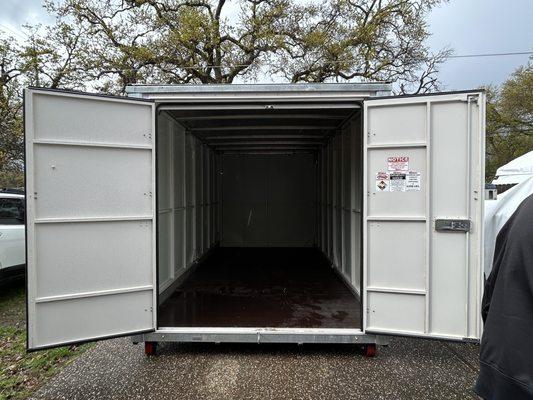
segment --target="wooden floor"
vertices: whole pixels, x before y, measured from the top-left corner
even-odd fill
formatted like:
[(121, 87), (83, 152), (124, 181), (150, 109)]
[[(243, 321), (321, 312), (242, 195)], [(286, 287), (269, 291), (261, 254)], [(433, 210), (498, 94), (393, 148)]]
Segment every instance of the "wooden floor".
[(158, 327), (289, 327), (322, 328), (360, 328), (360, 302), (341, 278), (336, 274), (320, 251), (312, 248), (218, 248), (188, 276), (171, 296), (158, 308)]

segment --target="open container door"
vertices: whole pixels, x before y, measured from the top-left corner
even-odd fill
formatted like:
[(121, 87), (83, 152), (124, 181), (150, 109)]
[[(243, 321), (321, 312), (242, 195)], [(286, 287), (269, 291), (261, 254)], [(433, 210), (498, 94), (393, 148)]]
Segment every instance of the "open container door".
[(461, 340), (479, 340), (481, 333), (480, 310), (482, 291), (482, 258), (485, 103), (485, 93), (472, 91), (431, 95), (403, 96), (364, 100), (364, 192), (366, 196), (364, 204), (363, 297), (364, 306), (363, 323), (366, 332)]
[(41, 89), (26, 89), (25, 94), (26, 189), (27, 201), (27, 283), (28, 349), (32, 350), (85, 341), (152, 331), (155, 326), (156, 257), (155, 252), (155, 199), (154, 104), (149, 102)]

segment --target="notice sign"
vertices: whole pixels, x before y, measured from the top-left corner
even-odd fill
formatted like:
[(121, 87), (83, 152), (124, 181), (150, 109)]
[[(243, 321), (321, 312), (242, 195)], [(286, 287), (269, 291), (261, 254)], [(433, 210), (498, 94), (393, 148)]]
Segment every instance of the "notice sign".
[(376, 175), (376, 191), (379, 192), (383, 192), (390, 191), (390, 185), (389, 174), (385, 172), (378, 172)]
[(405, 192), (406, 190), (406, 184), (407, 180), (406, 179), (406, 174), (402, 172), (394, 172), (389, 175), (390, 177), (390, 191), (393, 192)]
[(414, 171), (409, 171), (406, 176), (406, 190), (409, 191), (420, 191), (421, 185), (421, 181), (420, 172)]
[(407, 173), (409, 170), (409, 157), (404, 156), (400, 156), (398, 157), (388, 157), (387, 161), (388, 165), (388, 171), (391, 172), (402, 172)]

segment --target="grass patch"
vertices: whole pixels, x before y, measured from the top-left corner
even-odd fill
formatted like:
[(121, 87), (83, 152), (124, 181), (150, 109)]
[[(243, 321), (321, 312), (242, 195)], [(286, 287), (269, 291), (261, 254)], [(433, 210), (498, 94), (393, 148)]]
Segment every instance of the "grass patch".
[(7, 288), (0, 287), (0, 399), (22, 399), (26, 398), (76, 356), (86, 350), (91, 345), (69, 346), (30, 353), (26, 353), (25, 296), (23, 283), (16, 283)]

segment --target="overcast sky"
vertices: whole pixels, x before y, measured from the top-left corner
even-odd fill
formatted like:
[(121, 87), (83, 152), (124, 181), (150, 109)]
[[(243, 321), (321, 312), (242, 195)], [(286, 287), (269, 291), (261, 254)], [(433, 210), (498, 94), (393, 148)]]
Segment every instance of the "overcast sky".
[[(451, 0), (432, 11), (429, 20), (431, 36), (429, 43), (432, 49), (437, 50), (444, 47), (451, 47), (457, 55), (533, 51), (533, 0)], [(528, 62), (528, 55), (469, 58), (449, 59), (441, 68), (440, 79), (448, 90), (474, 88), (492, 83), (499, 84), (517, 67)], [(50, 23), (53, 19), (41, 8), (41, 0), (1, 0), (0, 21), (0, 28), (13, 35), (21, 36), (21, 26), (25, 23)]]

